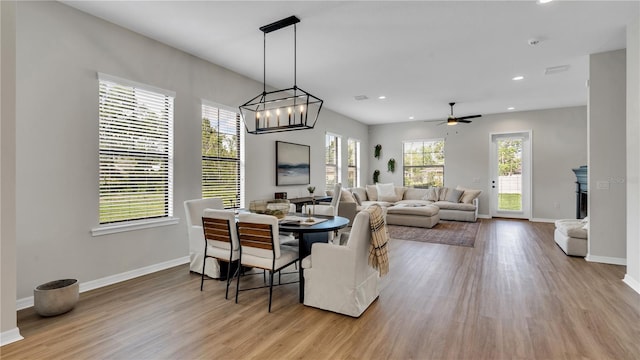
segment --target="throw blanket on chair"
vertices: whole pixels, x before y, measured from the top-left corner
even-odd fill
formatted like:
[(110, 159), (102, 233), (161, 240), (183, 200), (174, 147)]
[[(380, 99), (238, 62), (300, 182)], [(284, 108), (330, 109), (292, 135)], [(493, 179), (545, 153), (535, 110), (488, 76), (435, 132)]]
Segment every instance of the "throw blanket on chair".
[(388, 234), (385, 221), (381, 207), (377, 204), (369, 207), (362, 211), (368, 211), (370, 216), (371, 242), (369, 253), (368, 264), (379, 271), (379, 275), (383, 276), (387, 274), (389, 269), (389, 265), (387, 245), (388, 241)]

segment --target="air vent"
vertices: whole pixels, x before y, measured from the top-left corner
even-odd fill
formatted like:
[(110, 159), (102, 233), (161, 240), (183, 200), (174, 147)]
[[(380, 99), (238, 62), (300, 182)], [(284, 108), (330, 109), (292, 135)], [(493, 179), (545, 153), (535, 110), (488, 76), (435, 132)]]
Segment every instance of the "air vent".
[(555, 66), (546, 68), (545, 71), (545, 75), (550, 75), (566, 71), (568, 70), (570, 66), (568, 65), (562, 65), (558, 66)]
[(361, 101), (369, 99), (366, 95), (356, 95), (358, 96), (354, 96), (354, 99), (358, 101)]

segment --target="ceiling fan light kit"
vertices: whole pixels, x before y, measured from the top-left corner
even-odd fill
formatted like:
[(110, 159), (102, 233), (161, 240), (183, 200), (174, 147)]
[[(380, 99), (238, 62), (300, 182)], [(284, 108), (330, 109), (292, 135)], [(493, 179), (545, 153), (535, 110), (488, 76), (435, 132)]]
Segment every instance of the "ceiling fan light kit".
[[(297, 87), (296, 78), (296, 24), (301, 21), (294, 15), (261, 27), (260, 30), (264, 33), (263, 48), (263, 92), (245, 103), (239, 107), (242, 118), (248, 133), (253, 134), (263, 134), (287, 131), (313, 129), (316, 123), (323, 104), (323, 100)], [(290, 88), (266, 92), (266, 34), (280, 29), (294, 25), (294, 85)]]

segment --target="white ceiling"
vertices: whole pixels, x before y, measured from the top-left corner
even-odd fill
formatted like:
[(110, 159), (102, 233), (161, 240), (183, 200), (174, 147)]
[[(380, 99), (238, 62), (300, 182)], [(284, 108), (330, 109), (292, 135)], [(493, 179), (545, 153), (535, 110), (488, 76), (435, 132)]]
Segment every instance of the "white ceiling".
[[(297, 86), (325, 100), (324, 106), (367, 124), (402, 122), (414, 115), (415, 121), (445, 119), (449, 112), (448, 102), (456, 101), (455, 115), (506, 113), (511, 106), (517, 111), (583, 105), (587, 102), (588, 54), (625, 48), (626, 25), (640, 15), (640, 1), (555, 1), (544, 5), (532, 1), (252, 1), (62, 1), (64, 3), (259, 81), (263, 80), (263, 35), (259, 27), (292, 15), (302, 19), (297, 26)], [(293, 85), (293, 26), (267, 34), (267, 83), (277, 88), (287, 88)], [(569, 71), (545, 76), (545, 68), (569, 64)], [(540, 39), (538, 46), (529, 46), (528, 39)], [(356, 95), (367, 95), (369, 100), (355, 101)], [(526, 76), (522, 81), (510, 80), (517, 75)], [(262, 91), (258, 87), (255, 94), (247, 94), (247, 100)], [(379, 100), (378, 95), (385, 95), (387, 99)]]

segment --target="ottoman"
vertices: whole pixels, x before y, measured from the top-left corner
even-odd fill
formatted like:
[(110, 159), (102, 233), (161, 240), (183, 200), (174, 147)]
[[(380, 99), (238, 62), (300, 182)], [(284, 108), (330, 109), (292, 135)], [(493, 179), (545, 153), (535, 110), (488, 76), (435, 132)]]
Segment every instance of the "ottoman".
[(555, 226), (554, 239), (557, 244), (567, 255), (583, 257), (587, 255), (588, 230), (586, 228), (588, 223), (579, 219), (564, 219), (555, 221)]
[(396, 225), (431, 228), (439, 222), (439, 208), (434, 205), (418, 205), (401, 204), (393, 206), (387, 208), (386, 223), (392, 225)]

